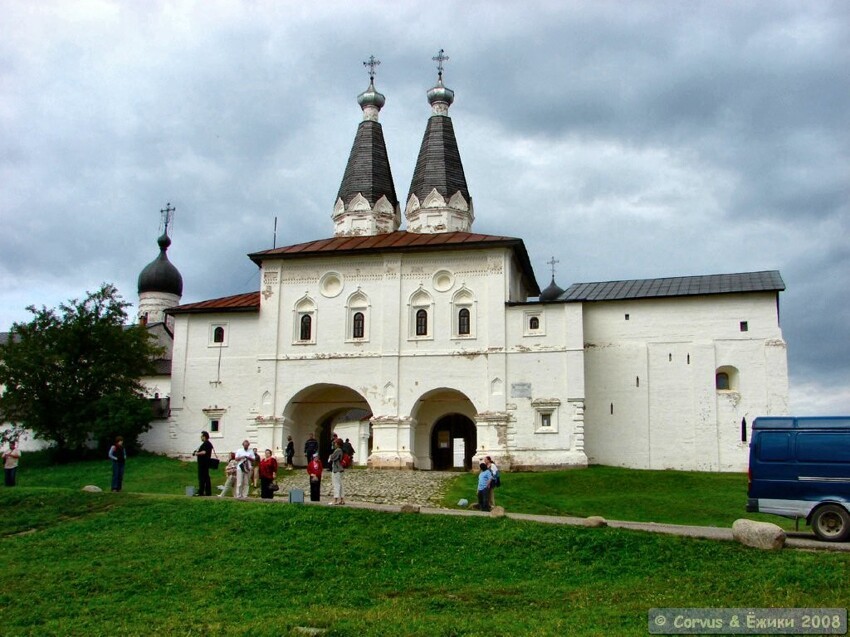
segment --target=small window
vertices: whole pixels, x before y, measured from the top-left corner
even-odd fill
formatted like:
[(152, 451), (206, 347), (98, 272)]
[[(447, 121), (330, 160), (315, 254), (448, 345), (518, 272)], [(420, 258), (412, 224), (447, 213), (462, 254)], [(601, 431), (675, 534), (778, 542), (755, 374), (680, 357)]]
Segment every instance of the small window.
[(300, 340), (305, 341), (310, 341), (312, 337), (312, 318), (310, 314), (306, 314), (301, 317), (300, 322), (300, 332), (299, 336)]
[(419, 309), (416, 313), (416, 321), (415, 334), (418, 336), (426, 336), (428, 333), (428, 315), (427, 310), (423, 309)]
[(636, 378), (636, 387), (640, 388), (640, 380), (638, 375)]
[(225, 331), (222, 326), (219, 326), (214, 329), (213, 342), (219, 344), (224, 342)]
[(748, 330), (748, 322), (746, 321), (741, 321), (739, 325), (740, 325), (740, 331), (743, 332), (747, 332)]
[(630, 316), (627, 312), (624, 316), (624, 318), (627, 322), (628, 321), (630, 320)]
[(551, 427), (551, 423), (552, 415), (551, 413), (541, 413), (540, 418), (541, 418), (540, 423), (541, 427), (547, 427), (545, 428)]
[(227, 345), (228, 334), (227, 323), (214, 323), (209, 325), (209, 345), (215, 347), (226, 347)]
[(458, 333), (461, 335), (470, 335), (470, 310), (466, 308), (459, 309), (458, 318)]
[(729, 390), (730, 386), (729, 375), (725, 372), (720, 372), (716, 374), (716, 390)]
[(212, 434), (220, 432), (220, 421), (217, 419), (211, 419), (209, 422), (209, 432)]
[(353, 315), (352, 330), (352, 334), (353, 338), (358, 339), (364, 338), (365, 332), (365, 315), (361, 312), (357, 312)]
[(532, 330), (538, 330), (540, 327), (540, 323), (539, 318), (535, 316), (536, 317), (531, 317), (529, 320), (529, 329)]

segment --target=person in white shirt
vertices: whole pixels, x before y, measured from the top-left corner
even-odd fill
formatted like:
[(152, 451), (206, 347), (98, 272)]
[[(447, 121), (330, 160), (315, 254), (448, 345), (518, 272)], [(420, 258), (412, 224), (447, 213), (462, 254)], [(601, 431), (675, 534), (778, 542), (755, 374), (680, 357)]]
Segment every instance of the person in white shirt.
[(236, 498), (248, 498), (252, 474), (252, 462), (254, 458), (254, 451), (250, 449), (250, 440), (244, 440), (241, 448), (236, 451), (235, 455), (238, 466), (236, 476)]
[(20, 456), (20, 452), (15, 441), (10, 441), (9, 445), (10, 449), (3, 454), (5, 477), (5, 486), (16, 486), (16, 474)]

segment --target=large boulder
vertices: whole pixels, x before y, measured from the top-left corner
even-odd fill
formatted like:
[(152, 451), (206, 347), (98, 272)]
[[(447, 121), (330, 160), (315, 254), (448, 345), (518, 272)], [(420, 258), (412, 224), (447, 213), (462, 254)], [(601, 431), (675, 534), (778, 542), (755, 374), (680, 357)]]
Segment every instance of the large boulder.
[(786, 539), (786, 535), (783, 529), (776, 525), (771, 523), (753, 521), (746, 519), (738, 519), (733, 524), (732, 528), (733, 538), (744, 545), (756, 548), (768, 550), (778, 550), (784, 547)]
[(609, 526), (606, 519), (600, 516), (588, 516), (584, 521), (584, 525), (592, 528), (605, 527)]

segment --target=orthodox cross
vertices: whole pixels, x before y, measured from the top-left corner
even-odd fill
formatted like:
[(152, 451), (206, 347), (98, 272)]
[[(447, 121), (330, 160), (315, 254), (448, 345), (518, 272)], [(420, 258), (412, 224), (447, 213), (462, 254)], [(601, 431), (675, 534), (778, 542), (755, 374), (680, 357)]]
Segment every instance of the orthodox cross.
[(364, 67), (369, 67), (370, 82), (374, 82), (375, 70), (376, 67), (381, 64), (380, 60), (376, 59), (374, 55), (370, 55), (369, 59), (363, 62)]
[(163, 234), (168, 234), (168, 229), (171, 224), (173, 220), (173, 216), (176, 209), (169, 203), (166, 204), (166, 208), (160, 210), (162, 216)]
[(447, 61), (451, 58), (444, 53), (444, 49), (440, 49), (439, 54), (431, 59), (438, 62), (438, 75), (439, 79), (442, 79), (443, 69), (443, 62)]
[(555, 272), (555, 264), (559, 263), (560, 261), (555, 259), (553, 255), (551, 259), (551, 260), (546, 263), (551, 266), (552, 274), (552, 280), (554, 280)]

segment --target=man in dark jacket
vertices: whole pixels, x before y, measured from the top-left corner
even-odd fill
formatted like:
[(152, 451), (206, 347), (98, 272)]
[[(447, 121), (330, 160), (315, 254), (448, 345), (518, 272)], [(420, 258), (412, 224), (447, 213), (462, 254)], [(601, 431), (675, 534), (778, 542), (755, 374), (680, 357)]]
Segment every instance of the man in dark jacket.
[(313, 457), (318, 451), (319, 446), (318, 442), (315, 438), (313, 433), (311, 433), (308, 439), (305, 443), (304, 450), (306, 457), (308, 465)]

